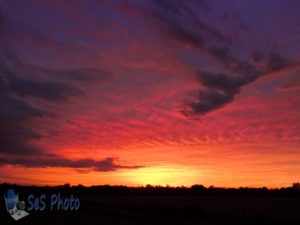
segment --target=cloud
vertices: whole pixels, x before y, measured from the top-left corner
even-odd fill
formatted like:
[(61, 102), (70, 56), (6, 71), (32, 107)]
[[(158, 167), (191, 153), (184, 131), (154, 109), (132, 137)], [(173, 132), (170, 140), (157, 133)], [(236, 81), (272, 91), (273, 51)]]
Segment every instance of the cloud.
[(279, 92), (297, 91), (300, 90), (300, 81), (292, 81), (294, 82), (290, 82), (286, 84), (282, 85), (275, 89)]
[[(233, 100), (235, 95), (240, 90), (226, 91), (220, 91), (212, 89), (202, 89), (198, 91), (198, 95), (196, 96), (197, 100), (187, 103), (189, 107), (193, 110), (191, 114), (204, 114), (222, 107)], [(186, 112), (184, 113), (188, 113), (184, 115), (190, 115), (189, 113)]]
[(50, 101), (64, 101), (68, 99), (68, 97), (75, 96), (82, 94), (82, 91), (70, 85), (58, 82), (52, 81), (41, 81), (33, 80), (25, 78), (20, 78), (13, 76), (8, 76), (6, 86), (13, 92), (18, 95), (23, 97), (27, 97), (27, 96), (39, 98)]
[(34, 107), (21, 100), (2, 92), (0, 95), (0, 102), (1, 106), (0, 111), (0, 121), (1, 125), (0, 130), (0, 153), (18, 153), (22, 154), (31, 152), (32, 153), (36, 153), (38, 150), (28, 144), (28, 140), (35, 140), (40, 138), (40, 135), (34, 132), (30, 127), (30, 121), (34, 118), (42, 117), (45, 113), (40, 109)]
[(287, 63), (287, 60), (278, 54), (272, 53), (266, 61), (263, 69), (257, 67), (247, 62), (243, 62), (225, 54), (216, 54), (222, 62), (227, 70), (231, 70), (233, 74), (229, 75), (224, 73), (208, 72), (207, 71), (199, 72), (196, 76), (198, 81), (202, 86), (195, 98), (197, 100), (189, 101), (186, 103), (189, 108), (183, 114), (189, 116), (202, 115), (223, 107), (233, 101), (236, 95), (240, 93), (242, 87), (251, 83), (261, 77), (282, 69), (287, 67), (291, 63)]
[(195, 73), (196, 80), (200, 85), (199, 89), (193, 97), (193, 99), (189, 99), (184, 102), (182, 113), (186, 116), (192, 117), (205, 114), (223, 107), (234, 100), (236, 96), (241, 91), (242, 87), (251, 83), (263, 76), (290, 66), (291, 63), (286, 58), (275, 52), (263, 52), (253, 49), (249, 57), (242, 61), (240, 55), (233, 51), (234, 47), (233, 37), (223, 34), (220, 30), (201, 18), (201, 15), (205, 15), (213, 13), (207, 4), (199, 4), (194, 1), (155, 1), (154, 7), (150, 7), (150, 14), (161, 31), (168, 35), (169, 40), (176, 40), (180, 45), (192, 47), (211, 58), (223, 67), (214, 71), (199, 71)]
[(229, 76), (225, 74), (221, 73), (207, 72), (202, 72), (196, 75), (201, 84), (208, 88), (214, 89), (218, 89), (224, 91), (236, 90), (237, 89), (248, 82), (249, 82), (253, 79), (255, 79), (255, 76), (249, 77), (244, 77), (238, 76), (240, 77), (234, 76)]
[(205, 1), (154, 1), (154, 6), (155, 7), (151, 8), (150, 14), (154, 20), (159, 26), (163, 32), (167, 33), (170, 37), (186, 45), (189, 45), (198, 48), (206, 48), (209, 41), (217, 41), (227, 43), (231, 42), (230, 38), (224, 35), (219, 31), (210, 26), (202, 21), (199, 16), (200, 14), (199, 12), (205, 13), (210, 10), (209, 6), (207, 5)]
[[(49, 116), (55, 115), (55, 112), (51, 112), (49, 104), (64, 104), (72, 98), (83, 96), (85, 94), (84, 85), (94, 83), (100, 81), (102, 82), (110, 80), (111, 74), (107, 71), (90, 68), (75, 68), (63, 70), (51, 69), (38, 66), (26, 63), (21, 60), (16, 53), (10, 42), (11, 38), (13, 38), (17, 31), (12, 32), (9, 23), (9, 19), (2, 13), (0, 8), (0, 88), (0, 155), (5, 154), (9, 155), (16, 154), (38, 154), (43, 152), (31, 143), (44, 137), (36, 131), (34, 121), (37, 119), (43, 119)], [(37, 104), (36, 100), (42, 101), (42, 104)]]
[(272, 53), (269, 58), (268, 67), (271, 70), (276, 70), (284, 68), (286, 65), (287, 67), (287, 60), (283, 58), (283, 57), (278, 54)]
[[(55, 71), (56, 76), (59, 77), (64, 77), (68, 79), (71, 79), (75, 81), (82, 82), (88, 82), (109, 81), (111, 78), (112, 77), (112, 73), (108, 72), (109, 71), (98, 69), (86, 68), (84, 69), (74, 69), (58, 71)], [(53, 71), (47, 71), (51, 73)]]
[(122, 165), (116, 163), (114, 158), (110, 157), (101, 160), (85, 159), (73, 160), (62, 158), (56, 156), (38, 157), (0, 157), (0, 165), (16, 165), (28, 168), (34, 168), (57, 167), (72, 168), (80, 170), (99, 171), (105, 172), (114, 171), (120, 169), (135, 169), (142, 168), (142, 166), (132, 165), (134, 166)]
[(227, 75), (223, 73), (205, 72), (198, 72), (197, 77), (198, 81), (202, 84), (202, 88), (198, 92), (195, 100), (191, 102), (187, 103), (192, 110), (191, 114), (204, 114), (222, 107), (234, 100), (235, 96), (241, 91), (241, 87), (257, 79), (256, 73), (249, 73), (244, 76), (239, 76)]

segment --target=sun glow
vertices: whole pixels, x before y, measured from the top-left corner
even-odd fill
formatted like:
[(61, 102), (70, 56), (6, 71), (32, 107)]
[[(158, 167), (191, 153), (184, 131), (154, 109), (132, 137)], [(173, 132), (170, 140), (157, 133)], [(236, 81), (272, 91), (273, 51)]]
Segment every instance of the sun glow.
[(148, 167), (126, 172), (127, 180), (134, 185), (148, 185), (146, 184), (155, 185), (161, 185), (166, 186), (164, 185), (178, 186), (183, 185), (188, 186), (193, 185), (199, 174), (186, 167), (178, 166), (165, 166), (161, 167), (156, 167)]

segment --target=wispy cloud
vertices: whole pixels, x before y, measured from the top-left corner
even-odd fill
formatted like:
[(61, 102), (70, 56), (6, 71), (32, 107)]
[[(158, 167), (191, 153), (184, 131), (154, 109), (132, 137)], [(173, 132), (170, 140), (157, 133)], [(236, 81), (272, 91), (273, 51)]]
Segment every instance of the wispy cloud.
[(184, 104), (183, 114), (189, 117), (193, 117), (198, 115), (202, 115), (223, 107), (234, 100), (236, 95), (240, 93), (242, 87), (251, 83), (263, 76), (292, 65), (292, 61), (275, 52), (264, 52), (253, 49), (251, 53), (245, 60), (241, 60), (237, 53), (233, 50), (235, 45), (234, 38), (230, 35), (226, 35), (220, 30), (201, 18), (200, 11), (204, 14), (213, 14), (212, 10), (205, 2), (185, 1), (155, 1), (152, 7), (145, 8), (141, 7), (142, 10), (146, 11), (145, 15), (151, 15), (153, 20), (161, 30), (161, 32), (167, 34), (169, 39), (177, 41), (179, 45), (191, 47), (206, 55), (222, 65), (222, 69), (211, 71), (199, 71), (195, 74), (196, 80), (202, 85), (192, 99), (187, 99)]
[[(125, 166), (116, 164), (113, 158), (108, 158), (98, 161), (91, 159), (74, 160), (74, 161), (57, 157), (46, 157), (43, 149), (35, 146), (32, 142), (44, 137), (35, 129), (34, 120), (55, 115), (47, 106), (50, 104), (64, 104), (72, 98), (76, 98), (84, 95), (86, 91), (79, 87), (85, 83), (91, 84), (99, 81), (107, 82), (112, 74), (108, 71), (90, 68), (71, 69), (65, 70), (51, 69), (22, 62), (14, 50), (9, 40), (16, 33), (11, 31), (7, 19), (4, 14), (0, 11), (0, 21), (1, 25), (0, 40), (0, 103), (0, 121), (1, 125), (0, 130), (0, 164), (20, 165), (27, 167), (59, 167), (82, 168), (90, 168), (97, 171), (109, 171), (124, 168), (138, 168), (134, 166)], [(41, 100), (44, 104), (37, 104), (34, 100)]]

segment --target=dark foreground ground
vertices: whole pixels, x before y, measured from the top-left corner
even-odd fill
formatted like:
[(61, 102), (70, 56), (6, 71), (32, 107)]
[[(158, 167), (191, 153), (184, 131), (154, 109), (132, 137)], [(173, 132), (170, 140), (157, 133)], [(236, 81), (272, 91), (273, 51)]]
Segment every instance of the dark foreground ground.
[[(273, 190), (259, 189), (228, 189), (204, 188), (200, 186), (192, 188), (155, 188), (151, 187), (145, 188), (134, 188), (102, 186), (89, 188), (64, 186), (52, 188), (46, 187), (24, 187), (8, 185), (1, 185), (0, 190), (2, 197), (9, 187), (20, 193), (20, 199), (27, 201), (29, 194), (33, 194), (38, 197), (43, 193), (48, 197), (45, 201), (47, 207), (45, 211), (30, 211), (30, 215), (18, 221), (14, 221), (8, 214), (6, 210), (3, 197), (0, 198), (0, 225), (5, 224), (28, 224), (33, 225), (64, 224), (81, 225), (79, 224), (120, 225), (159, 225), (188, 225), (193, 224), (212, 225), (216, 224), (221, 225), (230, 224), (247, 225), (276, 224), (287, 225), (291, 224), (300, 225), (300, 195), (299, 191), (292, 189)], [(61, 193), (62, 196), (69, 197), (72, 195), (80, 199), (81, 205), (78, 211), (50, 211), (50, 196), (54, 193)]]

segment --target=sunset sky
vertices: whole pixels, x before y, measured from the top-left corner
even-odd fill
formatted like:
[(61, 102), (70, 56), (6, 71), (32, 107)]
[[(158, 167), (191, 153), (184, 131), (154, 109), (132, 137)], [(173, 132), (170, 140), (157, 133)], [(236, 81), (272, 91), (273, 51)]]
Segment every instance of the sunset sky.
[(161, 1), (43, 0), (1, 0), (0, 5), (0, 183), (4, 182), (31, 185), (56, 185), (65, 183), (91, 185), (102, 184), (135, 186), (148, 184), (161, 185), (185, 185), (202, 184), (206, 186), (237, 187), (243, 186), (258, 187), (274, 187), (289, 186), (300, 179), (300, 1), (266, 0)]

